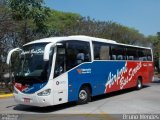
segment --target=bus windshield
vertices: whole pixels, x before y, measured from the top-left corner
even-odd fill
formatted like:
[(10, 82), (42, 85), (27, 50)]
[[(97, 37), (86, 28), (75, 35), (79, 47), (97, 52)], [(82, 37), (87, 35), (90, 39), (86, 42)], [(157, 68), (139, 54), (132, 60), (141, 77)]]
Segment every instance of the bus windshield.
[(15, 79), (17, 82), (24, 81), (22, 82), (26, 81), (43, 82), (47, 80), (49, 73), (49, 61), (47, 61), (47, 62), (43, 60), (44, 49), (46, 45), (46, 43), (36, 43), (38, 44), (33, 44), (27, 45), (23, 47), (23, 51), (20, 55), (20, 57), (18, 61), (18, 64), (17, 69), (15, 75)]

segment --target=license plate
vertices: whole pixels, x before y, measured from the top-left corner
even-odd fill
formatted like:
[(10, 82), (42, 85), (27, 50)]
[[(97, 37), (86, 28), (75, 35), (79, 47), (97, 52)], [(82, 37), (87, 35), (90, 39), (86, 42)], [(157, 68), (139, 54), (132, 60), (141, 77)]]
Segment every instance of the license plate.
[(26, 103), (30, 103), (30, 98), (24, 98), (24, 102)]

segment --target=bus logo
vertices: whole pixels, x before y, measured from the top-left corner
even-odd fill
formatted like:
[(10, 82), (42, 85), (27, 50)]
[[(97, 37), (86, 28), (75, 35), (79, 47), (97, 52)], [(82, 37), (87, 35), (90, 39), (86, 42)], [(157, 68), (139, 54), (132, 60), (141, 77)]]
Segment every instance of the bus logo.
[(91, 74), (91, 68), (86, 68), (88, 69), (77, 69), (78, 74)]
[(81, 69), (77, 69), (77, 71), (80, 75), (82, 73)]

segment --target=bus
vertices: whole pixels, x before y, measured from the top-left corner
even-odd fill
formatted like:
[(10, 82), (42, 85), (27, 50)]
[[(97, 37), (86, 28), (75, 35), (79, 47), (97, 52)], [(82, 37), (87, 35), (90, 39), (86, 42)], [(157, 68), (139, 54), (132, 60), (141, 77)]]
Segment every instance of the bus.
[(22, 104), (41, 107), (48, 106), (56, 105), (68, 102), (75, 101), (79, 104), (84, 104), (90, 102), (91, 98), (95, 96), (125, 89), (133, 87), (140, 89), (146, 84), (150, 83), (152, 81), (154, 74), (154, 69), (152, 49), (147, 47), (137, 46), (118, 43), (116, 41), (105, 39), (87, 36), (79, 35), (74, 36), (58, 37), (51, 37), (33, 41), (26, 44), (22, 47), (13, 49), (8, 53), (7, 60), (7, 64), (11, 66), (12, 61), (15, 61), (15, 59), (11, 60), (13, 53), (18, 55), (16, 69), (14, 72), (14, 98), (17, 103)]

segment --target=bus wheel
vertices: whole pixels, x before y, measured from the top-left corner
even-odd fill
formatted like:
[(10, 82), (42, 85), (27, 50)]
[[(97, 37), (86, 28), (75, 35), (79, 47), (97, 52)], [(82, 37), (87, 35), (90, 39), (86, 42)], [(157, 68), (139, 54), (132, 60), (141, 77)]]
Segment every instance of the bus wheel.
[(77, 103), (80, 104), (85, 104), (89, 102), (91, 98), (90, 94), (90, 90), (87, 86), (83, 86), (80, 90), (78, 95), (78, 99)]
[(142, 79), (138, 78), (137, 83), (137, 87), (136, 85), (138, 91), (139, 90), (142, 88)]

